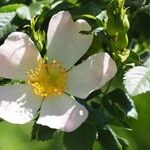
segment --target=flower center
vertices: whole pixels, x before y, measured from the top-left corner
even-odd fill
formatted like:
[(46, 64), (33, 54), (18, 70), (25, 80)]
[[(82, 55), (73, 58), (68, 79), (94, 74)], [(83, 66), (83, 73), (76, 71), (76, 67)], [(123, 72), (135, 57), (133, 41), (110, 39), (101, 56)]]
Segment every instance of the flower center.
[(67, 71), (65, 67), (59, 62), (55, 60), (51, 61), (52, 62), (47, 62), (43, 59), (40, 59), (37, 66), (34, 70), (30, 70), (28, 73), (28, 79), (27, 83), (32, 86), (35, 94), (42, 97), (49, 96), (54, 96), (63, 94), (65, 90), (67, 87), (66, 83), (67, 79)]

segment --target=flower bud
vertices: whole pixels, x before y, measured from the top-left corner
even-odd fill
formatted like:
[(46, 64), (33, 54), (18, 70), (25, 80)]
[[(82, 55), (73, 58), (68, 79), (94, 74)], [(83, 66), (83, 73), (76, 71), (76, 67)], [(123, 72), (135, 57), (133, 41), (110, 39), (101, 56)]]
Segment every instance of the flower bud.
[(111, 36), (116, 36), (118, 32), (118, 34), (126, 33), (128, 31), (129, 27), (129, 23), (127, 15), (114, 14), (113, 16), (109, 17), (106, 25), (107, 26), (106, 29), (107, 33)]
[(127, 34), (122, 34), (118, 35), (115, 39), (110, 39), (110, 45), (111, 49), (115, 51), (116, 49), (116, 51), (125, 49), (127, 47), (128, 43), (128, 38)]
[(116, 27), (116, 25), (115, 25), (113, 17), (109, 17), (107, 22), (106, 25), (106, 30), (109, 36), (114, 37), (116, 37), (118, 33)]
[(124, 16), (120, 16), (118, 19), (118, 25), (119, 23), (118, 29), (118, 33), (123, 34), (121, 33), (126, 33), (129, 29), (130, 26), (129, 23), (127, 15), (122, 15)]
[(128, 38), (127, 34), (122, 34), (118, 35), (116, 42), (116, 48), (120, 50), (121, 50), (127, 47), (128, 45)]

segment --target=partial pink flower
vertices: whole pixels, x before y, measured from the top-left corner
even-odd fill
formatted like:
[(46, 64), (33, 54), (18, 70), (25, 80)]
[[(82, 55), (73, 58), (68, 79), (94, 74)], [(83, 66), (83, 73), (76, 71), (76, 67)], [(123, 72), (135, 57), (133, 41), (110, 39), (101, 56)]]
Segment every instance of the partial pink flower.
[(0, 86), (0, 117), (8, 122), (18, 124), (23, 124), (31, 121), (38, 110), (41, 106), (39, 119), (37, 120), (37, 124), (39, 124), (68, 132), (72, 131), (79, 127), (88, 117), (88, 112), (86, 108), (75, 100), (73, 96), (85, 99), (91, 92), (100, 88), (116, 74), (117, 68), (115, 63), (107, 53), (100, 53), (93, 55), (81, 64), (74, 66), (75, 63), (86, 53), (92, 42), (93, 36), (80, 33), (80, 31), (90, 31), (91, 27), (85, 20), (80, 19), (74, 22), (68, 12), (62, 11), (54, 15), (50, 20), (47, 35), (47, 54), (48, 60), (42, 59), (34, 43), (27, 34), (20, 32), (12, 32), (5, 41), (3, 45), (0, 46), (0, 76), (6, 78), (25, 81), (25, 84), (19, 84)]

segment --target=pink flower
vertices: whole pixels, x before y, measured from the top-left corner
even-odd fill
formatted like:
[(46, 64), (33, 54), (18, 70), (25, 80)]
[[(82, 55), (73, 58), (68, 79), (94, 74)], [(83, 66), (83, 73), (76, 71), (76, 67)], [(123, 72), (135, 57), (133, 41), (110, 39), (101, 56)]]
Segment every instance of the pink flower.
[(50, 20), (47, 35), (47, 54), (48, 60), (42, 59), (35, 45), (27, 34), (20, 32), (12, 32), (5, 41), (3, 45), (0, 46), (0, 76), (6, 78), (25, 81), (25, 84), (19, 84), (0, 86), (0, 117), (8, 122), (18, 124), (23, 124), (31, 121), (38, 110), (41, 106), (39, 119), (37, 120), (37, 124), (45, 125), (51, 128), (59, 129), (68, 132), (72, 131), (79, 127), (84, 122), (88, 116), (88, 112), (86, 108), (75, 100), (73, 96), (83, 99), (87, 97), (91, 92), (100, 88), (114, 76), (117, 70), (115, 63), (107, 53), (99, 53), (92, 56), (82, 63), (76, 66), (73, 65), (85, 54), (92, 42), (93, 36), (89, 35), (81, 34), (80, 31), (89, 31), (91, 28), (89, 24), (84, 20), (80, 19), (74, 22), (68, 12), (62, 11), (53, 16)]

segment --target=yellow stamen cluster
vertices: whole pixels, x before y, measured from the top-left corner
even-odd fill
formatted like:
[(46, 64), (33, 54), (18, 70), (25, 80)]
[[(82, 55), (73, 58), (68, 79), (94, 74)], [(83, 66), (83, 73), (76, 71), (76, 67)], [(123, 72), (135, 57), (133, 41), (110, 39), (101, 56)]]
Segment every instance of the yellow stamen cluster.
[(59, 62), (55, 60), (48, 62), (44, 61), (46, 60), (40, 59), (36, 68), (35, 69), (28, 72), (28, 79), (27, 83), (32, 86), (35, 94), (42, 97), (51, 96), (59, 95), (63, 94), (65, 90), (67, 87), (66, 83), (67, 79), (67, 72), (63, 65)]

